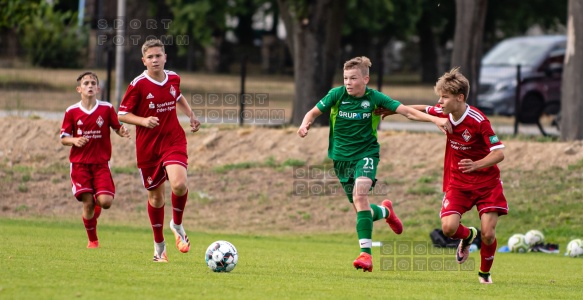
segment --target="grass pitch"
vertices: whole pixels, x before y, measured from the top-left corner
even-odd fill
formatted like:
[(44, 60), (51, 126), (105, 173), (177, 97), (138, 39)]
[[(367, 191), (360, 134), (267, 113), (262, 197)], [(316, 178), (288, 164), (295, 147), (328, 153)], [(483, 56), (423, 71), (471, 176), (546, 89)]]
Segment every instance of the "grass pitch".
[[(182, 254), (170, 243), (168, 248), (169, 264), (152, 263), (152, 238), (150, 229), (106, 224), (99, 226), (100, 249), (86, 249), (86, 237), (81, 222), (46, 220), (35, 221), (0, 218), (0, 299), (167, 299), (172, 298), (195, 299), (343, 299), (376, 298), (412, 299), (497, 298), (511, 299), (550, 298), (555, 299), (576, 298), (580, 296), (580, 272), (583, 267), (583, 259), (565, 257), (561, 254), (544, 254), (534, 253), (520, 254), (498, 253), (492, 272), (494, 284), (486, 286), (478, 283), (477, 270), (479, 263), (479, 253), (472, 253), (465, 271), (454, 264), (455, 270), (447, 270), (448, 263), (424, 265), (423, 261), (449, 261), (454, 255), (430, 248), (419, 254), (395, 254), (388, 246), (423, 244), (427, 237), (408, 239), (407, 235), (397, 237), (392, 234), (383, 247), (373, 248), (374, 272), (366, 273), (353, 269), (351, 262), (358, 255), (353, 234), (346, 234), (266, 236), (215, 234), (188, 232), (192, 245), (190, 253)], [(217, 239), (224, 239), (233, 243), (239, 251), (239, 263), (232, 273), (214, 273), (207, 268), (203, 256), (207, 246)], [(173, 237), (169, 230), (165, 228), (167, 240)]]

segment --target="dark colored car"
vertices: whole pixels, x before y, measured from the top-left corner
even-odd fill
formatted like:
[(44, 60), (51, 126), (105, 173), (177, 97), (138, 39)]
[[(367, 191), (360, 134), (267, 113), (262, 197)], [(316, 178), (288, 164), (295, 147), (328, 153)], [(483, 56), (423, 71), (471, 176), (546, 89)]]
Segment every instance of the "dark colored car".
[(544, 112), (548, 114), (557, 114), (560, 110), (561, 79), (567, 36), (557, 35), (546, 35), (544, 36), (530, 36), (510, 38), (502, 41), (493, 48), (483, 57), (481, 69), (477, 103), (478, 108), (488, 115), (514, 115), (517, 83), (517, 65), (521, 65), (520, 105), (522, 111), (532, 121)]

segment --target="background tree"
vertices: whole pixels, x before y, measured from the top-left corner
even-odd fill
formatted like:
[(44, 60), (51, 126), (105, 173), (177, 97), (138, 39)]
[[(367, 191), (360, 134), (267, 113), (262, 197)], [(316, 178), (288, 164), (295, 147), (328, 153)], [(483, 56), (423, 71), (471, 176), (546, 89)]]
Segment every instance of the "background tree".
[(455, 67), (459, 66), (462, 73), (466, 76), (470, 83), (470, 93), (467, 100), (469, 104), (475, 105), (476, 103), (482, 54), (482, 43), (484, 31), (484, 26), (488, 0), (456, 0), (456, 21), (454, 41), (451, 66)]
[[(287, 31), (286, 40), (293, 58), (295, 86), (291, 123), (299, 126), (306, 112), (310, 110), (329, 90), (332, 84), (334, 74), (338, 66), (340, 49), (341, 27), (343, 23), (346, 6), (346, 0), (316, 0), (312, 1), (304, 0), (278, 0), (279, 10)], [(324, 115), (316, 120), (318, 124), (328, 124), (329, 120)]]
[(563, 73), (561, 105), (561, 124), (560, 128), (561, 134), (561, 138), (563, 141), (583, 139), (583, 120), (581, 117), (583, 113), (583, 81), (583, 54), (581, 50), (583, 49), (583, 1), (577, 0), (570, 0), (568, 7), (568, 16), (567, 23), (568, 39)]
[(377, 72), (385, 65), (383, 51), (391, 40), (406, 40), (415, 34), (415, 24), (421, 13), (420, 4), (421, 0), (400, 1), (388, 0), (379, 0), (375, 1), (365, 0), (349, 0), (347, 4), (347, 12), (342, 30), (342, 49), (351, 49), (344, 51), (342, 59), (346, 60), (356, 56), (368, 56), (372, 61), (372, 65), (371, 72)]

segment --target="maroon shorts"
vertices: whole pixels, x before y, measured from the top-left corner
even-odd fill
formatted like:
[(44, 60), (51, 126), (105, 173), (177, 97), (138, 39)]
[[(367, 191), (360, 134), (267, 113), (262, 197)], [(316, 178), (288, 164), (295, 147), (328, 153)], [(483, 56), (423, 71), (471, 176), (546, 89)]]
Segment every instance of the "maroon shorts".
[(108, 163), (98, 164), (89, 164), (71, 163), (70, 172), (72, 187), (72, 191), (77, 200), (81, 201), (81, 194), (86, 193), (90, 193), (96, 197), (102, 194), (107, 194), (113, 197), (115, 196), (115, 188)]
[(168, 179), (165, 167), (169, 165), (176, 164), (181, 165), (187, 168), (188, 162), (188, 157), (186, 153), (180, 152), (173, 152), (168, 155), (157, 165), (150, 167), (139, 168), (140, 173), (144, 187), (148, 190), (154, 189), (166, 180)]
[(476, 205), (480, 218), (483, 213), (490, 212), (496, 212), (500, 215), (506, 215), (508, 212), (508, 205), (505, 197), (503, 193), (502, 182), (500, 181), (493, 186), (486, 187), (470, 191), (462, 191), (454, 189), (451, 189), (446, 192), (442, 201), (442, 207), (440, 213), (440, 218), (453, 214), (462, 215)]

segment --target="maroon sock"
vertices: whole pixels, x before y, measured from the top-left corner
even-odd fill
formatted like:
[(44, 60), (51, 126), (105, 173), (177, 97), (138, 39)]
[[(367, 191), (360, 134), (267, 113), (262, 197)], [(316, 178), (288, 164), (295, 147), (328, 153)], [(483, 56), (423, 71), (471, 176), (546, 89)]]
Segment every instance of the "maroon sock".
[(188, 189), (185, 194), (182, 196), (176, 196), (173, 192), (171, 196), (173, 211), (173, 218), (174, 224), (178, 225), (182, 224), (183, 213), (186, 203), (188, 196)]
[(453, 239), (464, 239), (468, 237), (470, 233), (470, 231), (468, 227), (466, 227), (460, 223), (456, 232), (450, 237)]
[(97, 228), (97, 220), (94, 216), (92, 219), (88, 220), (83, 217), (82, 217), (89, 241), (96, 241), (98, 240), (96, 226)]
[(490, 245), (486, 245), (483, 241), (481, 244), (480, 257), (481, 255), (481, 264), (480, 271), (484, 273), (488, 273), (490, 270), (492, 266), (494, 260), (494, 256), (496, 251), (497, 245), (497, 240), (495, 239), (493, 243)]
[(160, 243), (164, 241), (163, 229), (164, 217), (164, 205), (159, 208), (153, 208), (148, 200), (148, 212), (149, 218), (151, 223), (154, 236), (154, 240), (156, 243)]

